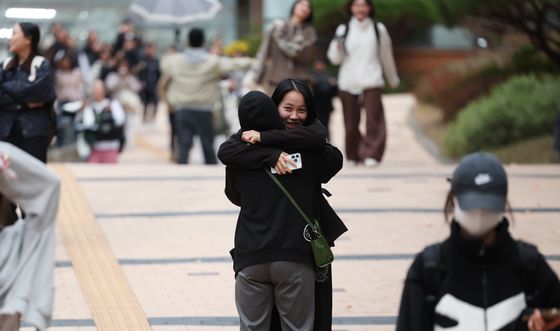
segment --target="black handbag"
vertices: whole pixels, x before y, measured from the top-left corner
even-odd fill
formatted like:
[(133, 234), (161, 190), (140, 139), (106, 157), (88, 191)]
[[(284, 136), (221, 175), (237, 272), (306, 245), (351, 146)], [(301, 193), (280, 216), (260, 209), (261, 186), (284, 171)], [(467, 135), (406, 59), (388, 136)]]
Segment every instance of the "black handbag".
[(311, 221), (303, 211), (287, 190), (281, 183), (268, 169), (263, 170), (267, 173), (286, 196), (298, 211), (304, 220), (309, 226), (312, 232), (312, 238), (310, 242), (314, 257), (316, 266), (322, 268), (331, 264), (334, 259), (334, 257), (330, 247), (325, 238), (322, 234), (318, 222), (314, 219)]

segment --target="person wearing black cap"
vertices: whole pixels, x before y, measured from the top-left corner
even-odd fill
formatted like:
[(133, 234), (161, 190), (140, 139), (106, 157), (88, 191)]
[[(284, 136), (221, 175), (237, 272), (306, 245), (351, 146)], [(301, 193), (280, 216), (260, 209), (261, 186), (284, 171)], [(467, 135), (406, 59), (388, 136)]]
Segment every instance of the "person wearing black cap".
[[(275, 304), (278, 309), (283, 330), (313, 330), (315, 299), (315, 265), (309, 242), (306, 223), (287, 197), (264, 171), (270, 171), (268, 166), (262, 165), (258, 168), (252, 169), (226, 166), (226, 195), (231, 202), (241, 207), (235, 233), (235, 245), (231, 253), (236, 274), (235, 297), (240, 319), (241, 330), (269, 330), (272, 310)], [(294, 171), (288, 176), (277, 176), (278, 180), (284, 185), (307, 215), (313, 215), (316, 204), (316, 186), (328, 181), (342, 168), (342, 155), (336, 148), (330, 147), (315, 151), (301, 150), (287, 150), (288, 153), (299, 152), (301, 156), (303, 167)], [(239, 118), (242, 130), (253, 130), (264, 131), (284, 128), (282, 120), (273, 101), (261, 92), (253, 91), (242, 97), (239, 107)]]
[(492, 154), (479, 152), (468, 155), (462, 159), (453, 174), (444, 210), (446, 220), (452, 218), (450, 237), (444, 241), (427, 247), (417, 255), (406, 276), (397, 324), (397, 331), (420, 330), (443, 330), (449, 328), (455, 330), (557, 330), (560, 326), (560, 318), (549, 317), (550, 309), (560, 307), (560, 281), (535, 246), (512, 238), (508, 229), (509, 221), (504, 215), (507, 208), (512, 214), (507, 201), (508, 185), (507, 175), (500, 161)]

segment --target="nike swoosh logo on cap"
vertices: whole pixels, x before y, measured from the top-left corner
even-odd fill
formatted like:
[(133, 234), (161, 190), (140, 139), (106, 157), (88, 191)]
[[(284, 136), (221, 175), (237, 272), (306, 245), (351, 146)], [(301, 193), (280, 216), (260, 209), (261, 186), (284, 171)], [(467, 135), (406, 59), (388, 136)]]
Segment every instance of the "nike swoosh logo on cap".
[(488, 183), (492, 181), (492, 177), (488, 174), (484, 173), (481, 173), (477, 175), (474, 180), (475, 184), (479, 185), (480, 186)]

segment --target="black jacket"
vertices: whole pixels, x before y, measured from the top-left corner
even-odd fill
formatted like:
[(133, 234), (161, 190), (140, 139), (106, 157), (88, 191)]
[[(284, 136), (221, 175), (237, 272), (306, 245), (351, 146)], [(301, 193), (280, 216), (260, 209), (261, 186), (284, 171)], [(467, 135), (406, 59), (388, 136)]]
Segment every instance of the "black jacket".
[[(54, 86), (53, 73), (48, 60), (36, 55), (34, 59), (39, 59), (40, 65), (29, 72), (18, 66), (5, 70), (7, 67), (5, 62), (0, 67), (0, 139), (3, 140), (8, 137), (16, 121), (18, 121), (24, 138), (51, 136), (54, 130), (51, 115), (52, 105), (56, 97)], [(43, 103), (43, 106), (30, 109), (26, 104), (30, 102)]]
[[(269, 166), (260, 166), (250, 169), (226, 167), (226, 196), (235, 204), (241, 207), (235, 234), (235, 243), (232, 255), (236, 272), (247, 266), (275, 261), (291, 261), (315, 265), (305, 229), (307, 225), (296, 209), (280, 189), (264, 171), (270, 171)], [(319, 184), (329, 181), (342, 167), (342, 154), (334, 146), (326, 145), (322, 148), (315, 150), (285, 150), (289, 153), (300, 152), (304, 168), (296, 170), (290, 175), (277, 176), (279, 180), (292, 195), (307, 215), (313, 215), (318, 205), (315, 192)], [(239, 108), (239, 116), (241, 125), (244, 130), (253, 129), (261, 131), (282, 128), (283, 125), (273, 102), (264, 94), (257, 92), (251, 92), (242, 98)]]
[[(318, 120), (310, 125), (287, 130), (283, 129), (273, 129), (261, 132), (261, 143), (256, 145), (246, 144), (241, 139), (242, 130), (232, 136), (219, 147), (218, 157), (222, 163), (232, 168), (249, 169), (260, 169), (264, 167), (274, 167), (282, 151), (298, 150), (317, 151), (325, 148), (330, 149), (334, 147), (326, 143), (326, 129)], [(333, 246), (335, 240), (341, 235), (348, 230), (342, 221), (325, 198), (320, 183), (315, 188), (315, 193), (317, 204), (313, 216), (319, 221), (323, 234), (329, 243)], [(339, 162), (338, 158), (335, 162)]]
[[(455, 222), (451, 223), (451, 236), (441, 244), (440, 253), (442, 270), (435, 293), (434, 305), (429, 305), (428, 296), (430, 280), (426, 276), (423, 254), (419, 254), (408, 271), (402, 296), (397, 326), (397, 331), (418, 330), (434, 330), (434, 323), (442, 327), (456, 325), (462, 330), (526, 330), (526, 324), (520, 320), (526, 305), (526, 297), (533, 296), (534, 308), (551, 308), (560, 306), (560, 284), (558, 278), (548, 265), (542, 255), (537, 252), (535, 260), (534, 269), (529, 272), (522, 266), (518, 244), (510, 235), (508, 228), (508, 222), (504, 219), (496, 229), (496, 241), (486, 248), (479, 240), (470, 240), (461, 235), (460, 226)], [(531, 293), (526, 293), (528, 288), (532, 288)]]

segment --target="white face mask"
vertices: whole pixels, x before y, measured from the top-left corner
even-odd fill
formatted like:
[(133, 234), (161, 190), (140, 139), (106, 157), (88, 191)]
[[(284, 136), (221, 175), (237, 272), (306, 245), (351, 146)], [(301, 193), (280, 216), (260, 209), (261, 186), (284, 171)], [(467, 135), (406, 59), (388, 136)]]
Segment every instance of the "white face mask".
[(496, 212), (484, 209), (475, 209), (466, 211), (461, 209), (456, 199), (454, 199), (454, 218), (466, 232), (475, 237), (482, 237), (497, 226), (503, 218), (504, 214), (503, 212)]

